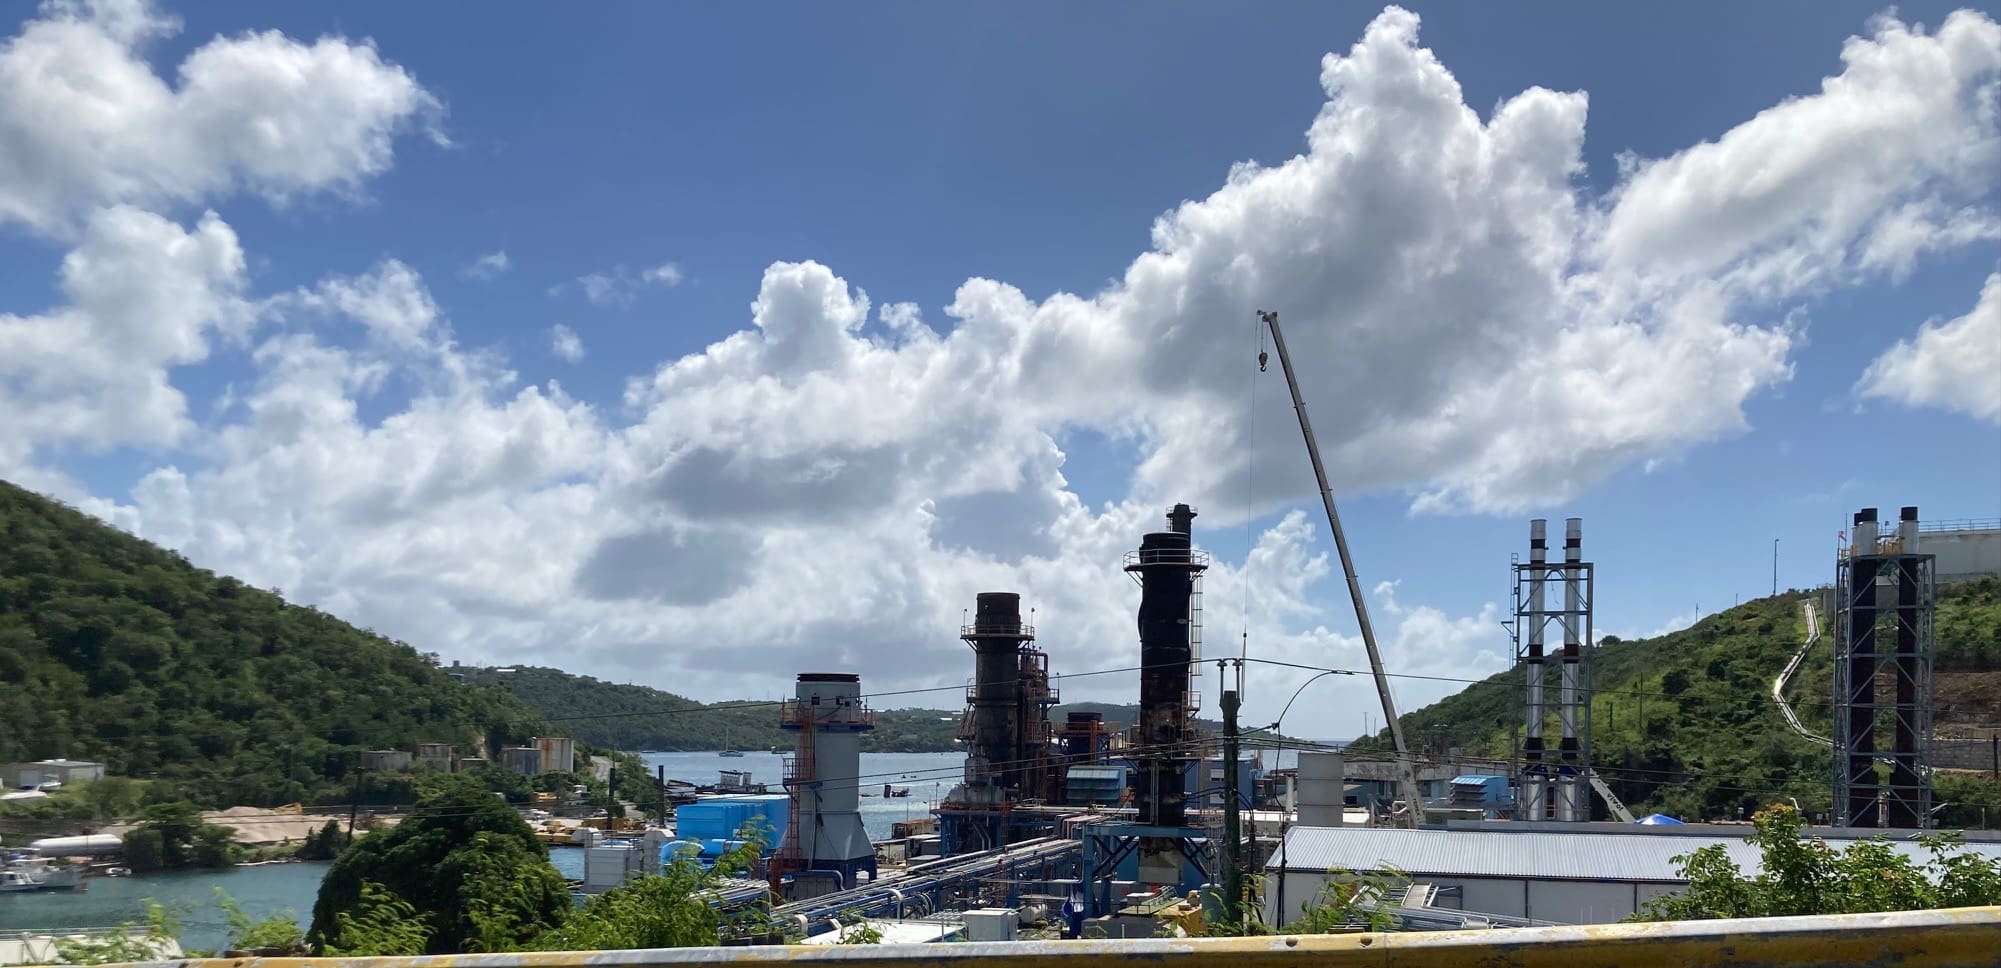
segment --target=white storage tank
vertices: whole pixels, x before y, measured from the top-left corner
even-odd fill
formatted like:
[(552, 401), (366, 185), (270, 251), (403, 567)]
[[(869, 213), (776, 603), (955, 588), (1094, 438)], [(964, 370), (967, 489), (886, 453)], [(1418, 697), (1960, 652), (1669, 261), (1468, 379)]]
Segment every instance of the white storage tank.
[(96, 856), (121, 853), (123, 849), (122, 839), (118, 836), (106, 834), (44, 838), (28, 844), (29, 849), (44, 857), (83, 856)]
[(1344, 821), (1345, 783), (1343, 755), (1336, 751), (1303, 751), (1299, 754), (1297, 799), (1298, 823), (1303, 827), (1339, 827)]
[(582, 880), (582, 891), (588, 894), (597, 894), (625, 884), (628, 879), (646, 871), (646, 847), (639, 843), (619, 842), (605, 845), (589, 847), (586, 852), (584, 876)]

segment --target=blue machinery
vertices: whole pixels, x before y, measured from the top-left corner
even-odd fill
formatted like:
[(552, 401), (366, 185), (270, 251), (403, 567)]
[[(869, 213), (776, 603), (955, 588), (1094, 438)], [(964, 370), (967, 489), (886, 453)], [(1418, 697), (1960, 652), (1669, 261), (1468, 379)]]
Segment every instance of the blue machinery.
[(1084, 913), (1087, 918), (1109, 914), (1116, 910), (1118, 899), (1112, 896), (1113, 881), (1152, 881), (1162, 873), (1171, 872), (1178, 887), (1184, 892), (1210, 882), (1207, 845), (1208, 832), (1202, 828), (1170, 827), (1129, 823), (1103, 823), (1084, 826), (1081, 832), (1083, 859)]

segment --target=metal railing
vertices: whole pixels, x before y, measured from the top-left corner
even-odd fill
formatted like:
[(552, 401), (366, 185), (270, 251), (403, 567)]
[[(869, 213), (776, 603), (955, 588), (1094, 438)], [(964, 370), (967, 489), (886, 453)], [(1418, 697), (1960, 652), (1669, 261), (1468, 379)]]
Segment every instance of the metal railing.
[(1970, 968), (1994, 965), (2001, 928), (2001, 907), (1951, 910), (1784, 918), (1592, 925), (1466, 931), (1269, 936), (1246, 938), (1174, 938), (861, 946), (772, 946), (363, 958), (322, 961), (282, 958), (187, 960), (184, 968), (533, 968), (651, 968), (655, 966), (734, 964), (838, 965), (847, 968), (914, 968), (929, 965), (989, 965), (993, 968), (1080, 968), (1110, 964), (1231, 968), (1489, 968), (1587, 968), (1616, 965), (1625, 968), (1747, 968), (1754, 965), (1805, 968), (1893, 964), (1903, 968)]
[(1156, 549), (1137, 549), (1126, 552), (1123, 557), (1123, 565), (1128, 568), (1144, 565), (1166, 564), (1199, 566), (1205, 568), (1210, 564), (1210, 557), (1207, 551), (1199, 549), (1175, 548), (1158, 548)]
[(780, 713), (780, 727), (802, 728), (812, 726), (859, 726), (874, 727), (876, 720), (876, 713), (863, 702), (842, 704), (832, 703), (812, 704), (798, 699), (784, 700)]
[(1011, 638), (1036, 639), (1035, 627), (1027, 623), (994, 623), (982, 624), (977, 623), (961, 625), (961, 639), (988, 636)]

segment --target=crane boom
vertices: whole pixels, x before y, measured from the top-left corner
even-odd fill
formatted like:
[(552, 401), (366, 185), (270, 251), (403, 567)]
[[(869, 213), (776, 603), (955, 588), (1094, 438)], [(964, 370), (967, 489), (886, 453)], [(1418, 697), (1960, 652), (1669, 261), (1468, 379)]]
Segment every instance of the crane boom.
[(1258, 310), (1258, 315), (1271, 333), (1306, 445), (1332, 535), (1344, 573), (1384, 715), (1393, 739), (1399, 778), (1407, 806), (1406, 819), (1411, 827), (1416, 828), (1422, 815), (1423, 805), (1411, 753), (1405, 739), (1353, 562), (1295, 373), (1280, 329), (1277, 312)]

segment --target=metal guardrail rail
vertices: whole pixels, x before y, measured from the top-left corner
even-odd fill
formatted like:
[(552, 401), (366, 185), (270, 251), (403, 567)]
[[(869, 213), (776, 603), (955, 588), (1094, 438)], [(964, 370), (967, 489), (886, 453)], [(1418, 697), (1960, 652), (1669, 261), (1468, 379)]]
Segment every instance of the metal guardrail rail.
[(928, 965), (991, 965), (995, 968), (1079, 968), (1110, 964), (1234, 968), (1593, 968), (1775, 968), (1830, 968), (1859, 965), (1895, 965), (1899, 968), (1970, 968), (1995, 965), (2001, 932), (2001, 906), (1955, 910), (1785, 918), (1549, 927), (1473, 932), (1380, 933), (1242, 938), (1098, 940), (862, 946), (784, 946), (491, 954), (398, 958), (299, 959), (285, 958), (187, 960), (174, 963), (189, 968), (650, 968), (673, 965), (758, 964), (837, 965), (847, 968), (915, 968)]
[(1237, 968), (1591, 968), (1602, 965), (1623, 968), (1831, 968), (1861, 964), (1894, 964), (1900, 968), (1969, 968), (1994, 965), (2001, 931), (2001, 908), (1960, 908), (1956, 910), (1645, 924), (1602, 924), (1478, 932), (1320, 934), (1242, 938), (1159, 938), (994, 944), (883, 944), (879, 946), (765, 946), (761, 948), (670, 948), (624, 952), (533, 952), (529, 954), (447, 954), (423, 958), (220, 958), (160, 963), (195, 968), (650, 968), (680, 964), (823, 964), (845, 968), (912, 968), (926, 964), (991, 964), (996, 968), (1083, 968), (1105, 964)]

